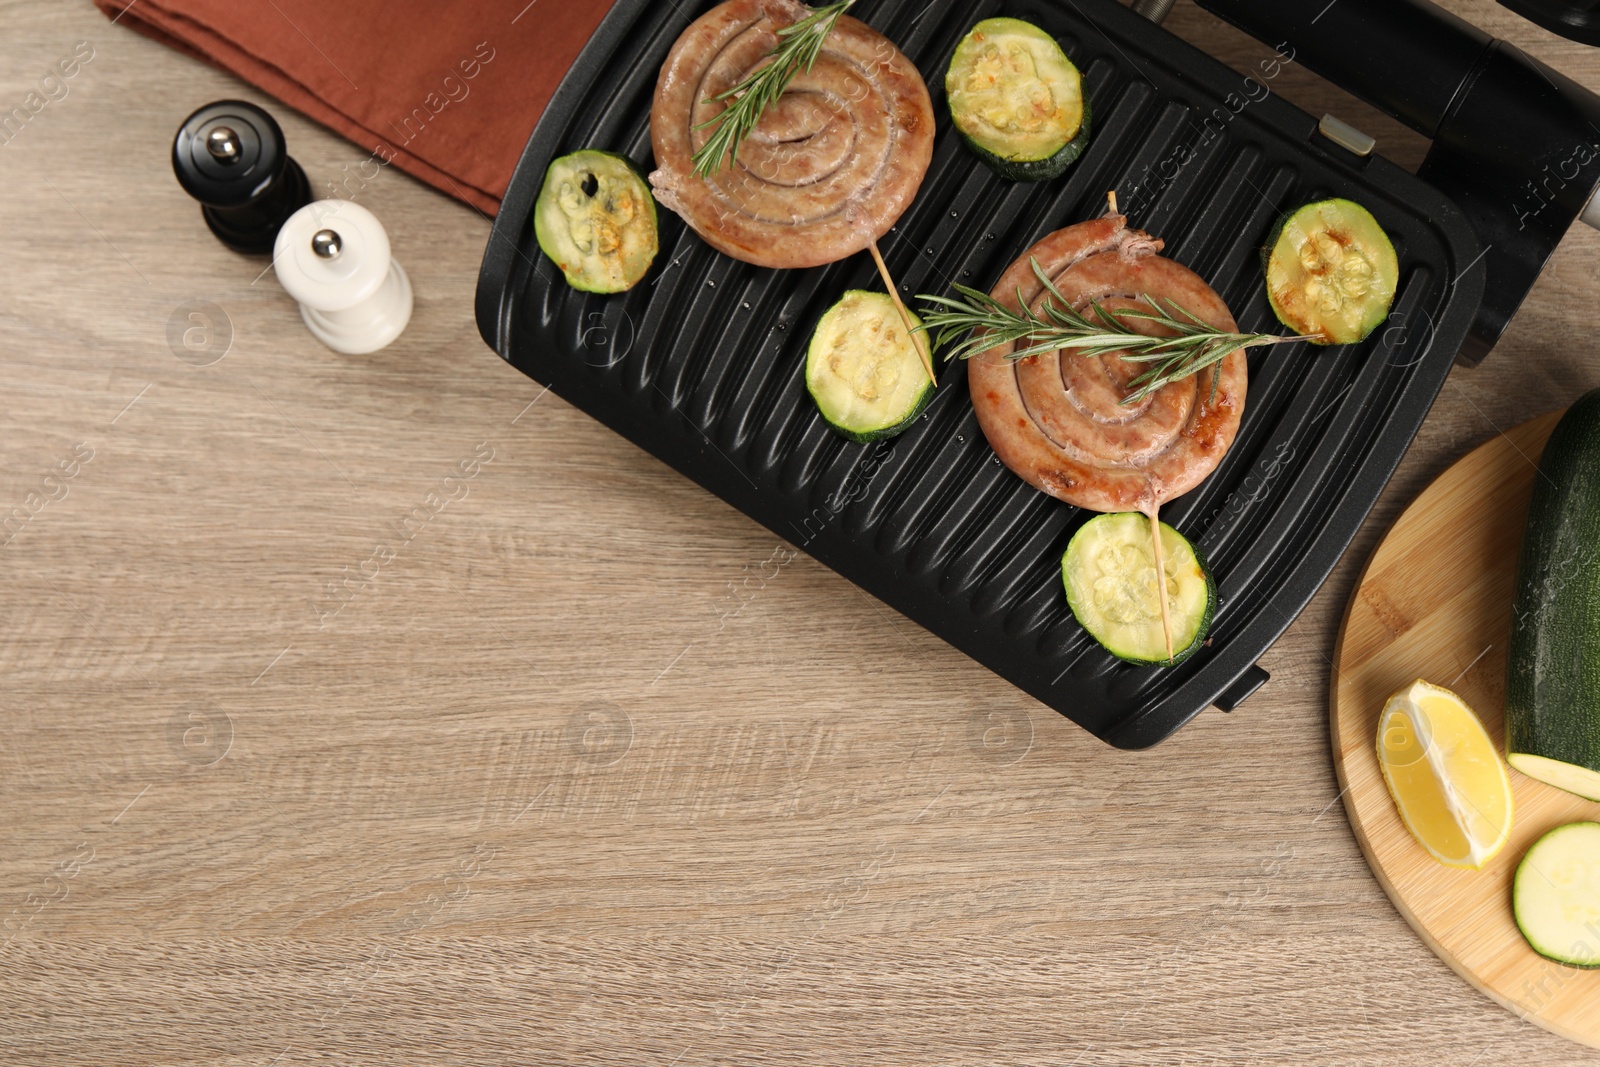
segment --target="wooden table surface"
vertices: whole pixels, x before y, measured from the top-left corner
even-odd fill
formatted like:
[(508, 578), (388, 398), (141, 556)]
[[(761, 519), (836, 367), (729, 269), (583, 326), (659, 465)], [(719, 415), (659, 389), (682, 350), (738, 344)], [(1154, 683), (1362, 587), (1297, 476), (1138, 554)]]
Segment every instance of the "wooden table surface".
[[(1562, 1065), (1600, 1062), (1469, 989), (1411, 933), (1368, 872), (1338, 801), (1327, 730), (1329, 655), (1357, 571), (1403, 503), (1477, 441), (1600, 385), (1600, 350), (1585, 336), (1600, 289), (1600, 234), (1575, 229), (1490, 360), (1455, 372), (1378, 508), (1326, 587), (1263, 662), (1273, 681), (1233, 715), (1210, 710), (1155, 751), (1113, 751), (888, 609), (504, 365), (476, 336), (471, 302), (488, 220), (388, 169), (359, 198), (383, 219), (418, 292), (415, 319), (399, 343), (370, 357), (340, 357), (315, 343), (271, 275), (216, 243), (172, 178), (166, 146), (189, 109), (224, 95), (269, 103), (316, 187), (367, 155), (223, 74), (106, 22), (85, 0), (0, 2), (0, 106), (20, 102), (48, 66), (87, 40), (94, 58), (0, 155), (0, 513), (25, 508), (0, 551), (0, 1061), (7, 1064), (600, 1063), (1237, 1064)], [(1379, 137), (1382, 151), (1414, 168), (1424, 142), (1295, 67), (1271, 87), (1316, 114), (1332, 111)], [(1597, 89), (1600, 52), (1561, 41), (1482, 0), (1447, 5)], [(1243, 71), (1269, 52), (1184, 2), (1168, 25)], [(167, 338), (197, 302), (221, 309), (209, 352), (180, 358)], [(433, 516), (381, 566), (372, 551), (417, 506)], [(475, 477), (445, 481), (476, 455)]]

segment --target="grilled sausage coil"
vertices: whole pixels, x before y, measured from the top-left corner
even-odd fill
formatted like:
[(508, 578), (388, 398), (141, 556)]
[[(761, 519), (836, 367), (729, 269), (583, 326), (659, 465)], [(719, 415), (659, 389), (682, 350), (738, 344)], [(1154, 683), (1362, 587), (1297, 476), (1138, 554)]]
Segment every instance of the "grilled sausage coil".
[(779, 100), (768, 107), (730, 165), (727, 159), (707, 178), (695, 174), (692, 157), (714, 131), (703, 124), (716, 118), (728, 104), (713, 100), (761, 65), (779, 42), (777, 31), (812, 13), (794, 0), (727, 0), (694, 22), (678, 39), (660, 73), (651, 116), (651, 135), (658, 169), (649, 176), (659, 203), (678, 214), (713, 247), (735, 258), (764, 267), (808, 267), (833, 262), (862, 250), (888, 231), (914, 199), (931, 160), (935, 121), (928, 91), (917, 69), (889, 40), (856, 19), (840, 16), (810, 72), (800, 71)]
[[(1247, 389), (1247, 360), (1242, 350), (1228, 355), (1215, 368), (1168, 384), (1136, 405), (1121, 403), (1133, 392), (1128, 383), (1145, 368), (1114, 353), (1091, 357), (1062, 351), (1013, 362), (1005, 357), (1018, 346), (1009, 343), (968, 359), (968, 380), (980, 426), (1002, 462), (1032, 485), (1068, 503), (1099, 512), (1140, 511), (1148, 513), (1197, 485), (1218, 466), (1238, 431)], [(991, 295), (1016, 310), (1019, 298), (1037, 310), (1048, 295), (1030, 267), (1034, 258), (1065, 299), (1081, 312), (1095, 302), (1110, 310), (1143, 306), (1142, 296), (1170, 301), (1217, 329), (1236, 332), (1236, 325), (1222, 299), (1194, 272), (1158, 254), (1163, 243), (1127, 226), (1122, 215), (1110, 215), (1053, 232), (1029, 249), (1002, 277)], [(1161, 333), (1155, 323), (1123, 320), (1142, 333)]]

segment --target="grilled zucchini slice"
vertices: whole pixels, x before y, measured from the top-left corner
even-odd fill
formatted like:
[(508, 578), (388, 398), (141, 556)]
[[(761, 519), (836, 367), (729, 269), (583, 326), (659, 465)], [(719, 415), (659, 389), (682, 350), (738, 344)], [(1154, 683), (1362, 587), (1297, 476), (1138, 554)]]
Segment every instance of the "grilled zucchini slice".
[(659, 250), (655, 201), (645, 180), (626, 157), (596, 150), (584, 150), (552, 161), (535, 207), (535, 230), (540, 249), (556, 263), (573, 289), (596, 293), (614, 293), (627, 290), (645, 277)]
[(947, 72), (945, 87), (954, 123), (972, 150), (1006, 179), (1037, 182), (1058, 177), (1081, 154), (1089, 139), (1089, 112), (1080, 73), (1053, 38), (1036, 26), (1018, 19), (1001, 17), (981, 20), (958, 45)]
[[(894, 436), (908, 428), (932, 399), (935, 387), (928, 375), (914, 339), (906, 330), (892, 299), (884, 293), (857, 290), (849, 291), (822, 316), (811, 338), (806, 365), (807, 388), (829, 426), (853, 441), (865, 443)], [(913, 325), (921, 325), (919, 317), (912, 313)]]
[(1398, 261), (1392, 242), (1368, 210), (1353, 201), (1335, 198), (1304, 205), (1283, 218), (1267, 243), (1265, 272), (1269, 302), (1281, 323), (1315, 344), (1336, 345), (1361, 342), (1388, 317), (1398, 282)]
[(1169, 524), (1160, 523), (1165, 575), (1164, 585), (1173, 640), (1174, 657), (1168, 661), (1156, 580), (1150, 519), (1139, 512), (1100, 514), (1084, 524), (1071, 539), (1061, 562), (1068, 602), (1079, 623), (1111, 654), (1131, 664), (1172, 666), (1185, 660), (1204, 645), (1217, 604), (1216, 588), (1205, 562), (1193, 545)]

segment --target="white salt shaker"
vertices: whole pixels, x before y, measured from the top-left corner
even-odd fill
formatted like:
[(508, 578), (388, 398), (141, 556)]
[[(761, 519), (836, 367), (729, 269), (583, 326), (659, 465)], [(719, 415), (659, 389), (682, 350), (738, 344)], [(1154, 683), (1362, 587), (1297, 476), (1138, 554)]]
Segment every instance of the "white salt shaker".
[(334, 199), (317, 201), (302, 207), (284, 223), (276, 238), (273, 263), (281, 285), (301, 306), (302, 317), (309, 331), (330, 349), (349, 354), (365, 354), (382, 349), (397, 338), (409, 322), (413, 308), (413, 292), (405, 271), (393, 258), (386, 229), (369, 210), (352, 202)]

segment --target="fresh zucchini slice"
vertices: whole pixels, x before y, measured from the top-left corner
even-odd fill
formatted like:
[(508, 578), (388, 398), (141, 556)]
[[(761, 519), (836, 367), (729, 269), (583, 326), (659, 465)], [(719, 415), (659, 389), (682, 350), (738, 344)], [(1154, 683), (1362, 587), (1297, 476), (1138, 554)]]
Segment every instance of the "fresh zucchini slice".
[(1531, 846), (1517, 869), (1513, 886), (1513, 907), (1517, 925), (1532, 948), (1542, 956), (1579, 968), (1600, 968), (1600, 822), (1576, 822), (1553, 829)]
[(1398, 262), (1392, 242), (1368, 210), (1352, 201), (1335, 198), (1308, 204), (1284, 216), (1268, 241), (1265, 272), (1269, 302), (1281, 323), (1316, 344), (1335, 345), (1361, 342), (1388, 317), (1398, 282)]
[(549, 167), (535, 209), (535, 230), (540, 249), (556, 263), (573, 289), (597, 293), (613, 293), (628, 290), (646, 275), (658, 252), (656, 207), (647, 183), (627, 158), (606, 152), (585, 150), (554, 160)]
[(1515, 751), (1507, 754), (1507, 763), (1524, 775), (1589, 800), (1600, 801), (1600, 773), (1588, 767), (1535, 754)]
[(1101, 514), (1085, 523), (1071, 539), (1061, 564), (1069, 605), (1080, 624), (1111, 654), (1129, 663), (1174, 665), (1194, 654), (1205, 642), (1216, 606), (1216, 589), (1208, 569), (1195, 547), (1169, 524), (1160, 523), (1165, 575), (1164, 588), (1172, 634), (1173, 660), (1168, 661), (1156, 580), (1150, 520), (1139, 512)]
[[(891, 437), (905, 431), (929, 403), (935, 388), (927, 373), (914, 338), (907, 332), (892, 299), (883, 293), (855, 290), (849, 291), (822, 316), (811, 338), (806, 365), (807, 388), (827, 423), (850, 440), (864, 443)], [(915, 313), (911, 314), (913, 325), (922, 325)]]
[(1030, 23), (1014, 18), (989, 18), (978, 23), (958, 45), (946, 74), (946, 92), (954, 123), (972, 149), (1005, 179), (1040, 182), (1058, 177), (1081, 154), (1088, 141), (1090, 118), (1080, 73), (1051, 36)]

